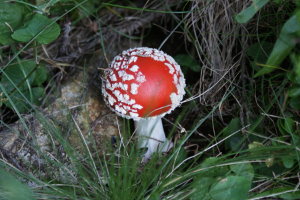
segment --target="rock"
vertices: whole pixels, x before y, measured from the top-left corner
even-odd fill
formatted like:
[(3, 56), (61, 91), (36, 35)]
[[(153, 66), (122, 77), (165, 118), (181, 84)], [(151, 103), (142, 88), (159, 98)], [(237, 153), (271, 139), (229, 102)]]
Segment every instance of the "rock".
[[(0, 149), (8, 153), (7, 159), (19, 163), (15, 165), (21, 166), (22, 170), (33, 172), (37, 172), (37, 177), (53, 177), (64, 182), (68, 179), (62, 175), (64, 170), (57, 171), (45, 159), (45, 155), (49, 158), (58, 160), (68, 166), (70, 165), (68, 156), (64, 152), (63, 148), (55, 135), (60, 131), (62, 138), (66, 138), (72, 147), (82, 153), (86, 148), (86, 144), (90, 149), (90, 151), (105, 152), (107, 146), (111, 144), (111, 138), (119, 135), (117, 116), (110, 111), (101, 99), (100, 89), (99, 92), (89, 86), (84, 73), (81, 72), (73, 78), (62, 85), (60, 90), (61, 96), (58, 98), (40, 113), (27, 115), (23, 119), (26, 126), (20, 120), (15, 123), (10, 125), (11, 129), (6, 129), (0, 132)], [(54, 174), (45, 173), (50, 171)]]

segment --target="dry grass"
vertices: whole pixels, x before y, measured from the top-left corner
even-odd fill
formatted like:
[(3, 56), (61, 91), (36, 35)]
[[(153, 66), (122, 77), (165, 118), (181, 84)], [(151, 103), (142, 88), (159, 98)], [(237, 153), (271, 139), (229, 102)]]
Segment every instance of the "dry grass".
[(219, 1), (210, 1), (203, 0), (193, 2), (191, 13), (190, 17), (186, 19), (186, 30), (191, 33), (186, 35), (188, 41), (193, 41), (198, 57), (202, 66), (199, 76), (198, 89), (199, 94), (206, 93), (199, 97), (200, 103), (206, 105), (214, 105), (218, 103), (229, 86), (238, 81), (237, 75), (241, 73), (243, 66), (245, 51), (243, 51), (247, 48), (243, 48), (247, 41), (246, 30), (244, 26), (235, 22), (234, 19), (234, 15), (243, 9), (251, 2), (250, 0), (244, 1), (229, 0)]

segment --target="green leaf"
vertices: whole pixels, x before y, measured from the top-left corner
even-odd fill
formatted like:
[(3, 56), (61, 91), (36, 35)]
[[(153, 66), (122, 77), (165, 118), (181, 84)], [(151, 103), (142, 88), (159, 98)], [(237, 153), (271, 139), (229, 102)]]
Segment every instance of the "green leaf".
[[(292, 74), (293, 79), (291, 80), (292, 82), (297, 84), (300, 85), (300, 53), (299, 55), (295, 54), (292, 54), (290, 57), (294, 67), (294, 70), (291, 72)], [(300, 11), (299, 14), (300, 16)], [(299, 20), (300, 22), (300, 19)], [(295, 73), (292, 73), (293, 72)]]
[(286, 157), (282, 157), (281, 159), (285, 167), (289, 169), (290, 168), (292, 168), (294, 164), (294, 160), (293, 157), (289, 156), (284, 156)]
[(230, 167), (231, 171), (235, 173), (236, 175), (241, 176), (248, 178), (249, 181), (253, 181), (252, 180), (254, 176), (254, 170), (251, 164), (249, 163), (242, 163), (244, 164), (232, 165)]
[(50, 0), (46, 1), (42, 0), (38, 0), (37, 3), (37, 8), (44, 13), (48, 13), (50, 7), (54, 6), (54, 5), (60, 1), (61, 0)]
[(18, 41), (23, 42), (27, 42), (31, 41), (36, 36), (35, 40), (40, 43), (43, 44), (47, 44), (53, 41), (58, 37), (60, 33), (60, 29), (59, 25), (52, 20), (47, 17), (40, 14), (35, 14), (25, 27), (17, 30), (12, 34), (12, 38)]
[(229, 176), (223, 179), (222, 179), (212, 186), (209, 192), (213, 200), (246, 200), (248, 195), (247, 196), (249, 189), (250, 191), (251, 183), (246, 177), (240, 176)]
[[(13, 103), (12, 105), (10, 101), (5, 101), (4, 105), (5, 104), (8, 107), (12, 109), (14, 109), (16, 108), (20, 113), (24, 113), (31, 109), (33, 107), (30, 104), (37, 104), (39, 103), (40, 99), (44, 94), (44, 88), (38, 87), (34, 87), (36, 88), (31, 88), (31, 90), (25, 90), (21, 91), (22, 93), (26, 98), (26, 99), (17, 91), (11, 94), (10, 97)], [(29, 104), (28, 104), (28, 100), (31, 103)], [(15, 106), (15, 108), (13, 107)], [(27, 101), (26, 100), (27, 98)], [(13, 105), (14, 103), (14, 106)]]
[(210, 168), (209, 169), (203, 170), (203, 174), (199, 175), (202, 176), (213, 177), (217, 177), (222, 176), (228, 172), (229, 170), (227, 166), (218, 167), (212, 167), (215, 166), (219, 164), (217, 163), (221, 160), (219, 158), (213, 157), (208, 157), (210, 158), (206, 158), (200, 165), (200, 168)]
[(21, 25), (22, 25), (23, 19), (24, 10), (23, 9), (20, 5), (13, 3), (4, 2), (0, 2), (0, 44), (4, 45), (8, 45), (14, 43), (14, 41), (11, 37), (12, 31)]
[(300, 192), (299, 190), (297, 191), (288, 193), (280, 195), (278, 196), (281, 198), (285, 200), (299, 200), (300, 198)]
[(300, 96), (300, 87), (295, 87), (297, 88), (293, 88), (288, 91), (288, 96), (291, 97), (295, 97)]
[(156, 193), (152, 193), (150, 199), (153, 200), (160, 200), (161, 199), (160, 195), (161, 196), (159, 192), (154, 192)]
[(267, 61), (268, 56), (272, 49), (273, 45), (272, 43), (264, 41), (261, 42), (252, 44), (253, 45), (249, 46), (246, 52), (248, 56), (249, 56), (256, 62), (265, 63), (266, 59)]
[[(7, 92), (12, 92), (10, 91), (15, 90), (13, 83), (21, 90), (25, 90), (24, 89), (29, 87), (33, 81), (35, 77), (35, 72), (34, 70), (36, 66), (35, 62), (31, 60), (22, 60), (17, 63), (11, 64), (5, 68), (5, 69), (0, 82), (4, 85)], [(4, 73), (5, 74), (7, 75), (5, 77)], [(10, 82), (9, 78), (10, 79), (12, 80)]]
[(256, 13), (258, 11), (270, 1), (268, 0), (253, 0), (251, 5), (247, 8), (245, 9), (235, 16), (236, 21), (239, 23), (247, 23)]
[(286, 135), (286, 133), (292, 134), (294, 132), (295, 126), (295, 122), (292, 118), (288, 117), (287, 117), (283, 119), (278, 119), (277, 122), (277, 126), (280, 132), (284, 135)]
[[(229, 138), (225, 140), (225, 144), (226, 148), (231, 150), (234, 151), (238, 151), (243, 143), (244, 139), (244, 137), (241, 133), (240, 131)], [(233, 118), (228, 125), (221, 131), (223, 136), (226, 137), (237, 131), (241, 128), (240, 120), (237, 118)]]
[(246, 52), (252, 61), (250, 63), (252, 68), (256, 71), (260, 70), (261, 68), (261, 66), (260, 65), (266, 62), (268, 57), (272, 50), (273, 44), (265, 41), (261, 41), (263, 42), (255, 43), (247, 48), (247, 52)]
[(80, 13), (81, 17), (84, 17), (85, 18), (89, 16), (94, 12), (95, 12), (95, 2), (91, 1), (87, 1), (81, 5), (79, 11), (79, 15)]
[(209, 200), (211, 199), (209, 193), (209, 189), (211, 185), (215, 182), (216, 182), (216, 179), (209, 177), (202, 177), (194, 181), (193, 183), (193, 187), (195, 191), (194, 192), (191, 197), (191, 200), (200, 200), (198, 199), (205, 200)]
[(7, 172), (1, 169), (0, 170), (0, 199), (3, 200), (34, 200), (33, 194), (31, 190), (24, 184), (23, 184), (14, 177)]
[(34, 86), (41, 86), (48, 78), (48, 72), (45, 66), (46, 65), (39, 65), (37, 69), (36, 70), (36, 75), (34, 80), (32, 84)]
[(269, 73), (278, 68), (279, 68), (279, 66), (282, 62), (289, 54), (296, 44), (295, 39), (298, 33), (299, 35), (300, 33), (300, 22), (297, 18), (295, 13), (293, 16), (288, 19), (285, 23), (282, 28), (278, 39), (277, 39), (270, 56), (269, 57), (266, 63), (265, 67), (264, 67), (255, 74), (254, 77), (256, 77)]
[(292, 134), (293, 145), (294, 144), (296, 146), (300, 146), (300, 136), (296, 134)]
[(289, 117), (285, 117), (287, 118), (284, 118), (284, 127), (283, 127), (287, 133), (288, 133), (292, 134), (294, 131), (294, 127), (295, 123), (293, 119)]
[(187, 54), (179, 54), (174, 57), (174, 58), (178, 64), (191, 70), (195, 72), (199, 72), (201, 69), (201, 68), (198, 62), (191, 56)]
[(286, 132), (284, 128), (284, 120), (282, 119), (278, 119), (276, 123), (277, 127), (279, 131), (282, 135), (286, 135)]
[[(7, 92), (11, 100), (9, 102), (9, 98), (4, 96), (5, 101), (3, 102), (8, 108), (14, 109), (13, 103), (19, 112), (23, 113), (28, 111), (32, 106), (28, 104), (28, 100), (32, 104), (36, 104), (39, 102), (39, 98), (43, 96), (45, 90), (41, 87), (33, 87), (34, 83), (38, 85), (45, 81), (44, 66), (39, 66), (37, 67), (35, 62), (31, 60), (22, 60), (17, 63), (12, 64), (6, 67), (3, 73), (0, 81), (1, 85), (5, 88), (6, 94)], [(19, 93), (21, 92), (26, 98), (26, 99)], [(16, 90), (15, 86), (18, 88)]]
[[(294, 188), (290, 187), (282, 187), (278, 188), (273, 188), (269, 190), (258, 194), (254, 196), (252, 196), (252, 198), (263, 199), (264, 199), (264, 197), (270, 196), (270, 195), (274, 197), (279, 197), (285, 200), (296, 200), (300, 199), (300, 191), (297, 191), (293, 192)], [(276, 196), (273, 194), (277, 194), (279, 193), (283, 193), (285, 194), (281, 194)], [(288, 192), (286, 193), (285, 193), (283, 192)], [(286, 191), (291, 191), (289, 192)]]
[(300, 110), (300, 97), (298, 96), (299, 97), (294, 97), (290, 99), (289, 104), (291, 108), (298, 110)]
[[(294, 66), (294, 71), (297, 77), (300, 78), (300, 55), (294, 54), (291, 55), (291, 60)], [(299, 20), (300, 22), (300, 19)]]

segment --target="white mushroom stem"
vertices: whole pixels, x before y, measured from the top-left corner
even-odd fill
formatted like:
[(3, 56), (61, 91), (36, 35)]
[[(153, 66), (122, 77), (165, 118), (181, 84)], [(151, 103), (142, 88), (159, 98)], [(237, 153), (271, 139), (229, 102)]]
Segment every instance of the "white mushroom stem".
[(173, 146), (173, 143), (166, 138), (162, 123), (161, 117), (150, 117), (152, 118), (145, 119), (141, 119), (137, 121), (135, 121), (136, 131), (136, 132), (138, 136), (138, 147), (141, 148), (147, 148), (147, 152), (145, 154), (143, 158), (144, 161), (147, 161), (151, 156), (154, 152), (166, 152), (170, 150)]

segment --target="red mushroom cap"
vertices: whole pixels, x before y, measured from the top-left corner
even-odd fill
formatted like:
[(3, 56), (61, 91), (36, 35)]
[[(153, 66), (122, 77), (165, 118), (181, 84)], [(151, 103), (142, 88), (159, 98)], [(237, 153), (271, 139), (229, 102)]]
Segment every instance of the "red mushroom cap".
[(113, 109), (118, 114), (127, 118), (132, 118), (136, 120), (143, 118), (152, 117), (160, 115), (161, 116), (172, 111), (176, 107), (180, 104), (184, 94), (185, 80), (179, 65), (175, 61), (173, 58), (163, 52), (156, 49), (143, 47), (123, 51), (121, 55), (116, 56), (112, 62), (109, 69), (105, 75), (105, 81), (103, 84), (102, 91), (105, 100), (109, 107)]

